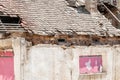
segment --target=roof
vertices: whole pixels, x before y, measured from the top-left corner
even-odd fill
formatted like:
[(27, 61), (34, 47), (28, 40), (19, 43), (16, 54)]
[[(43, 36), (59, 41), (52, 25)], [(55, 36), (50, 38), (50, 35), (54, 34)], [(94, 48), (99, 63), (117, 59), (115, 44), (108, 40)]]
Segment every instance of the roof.
[(70, 7), (68, 5), (66, 1), (67, 0), (30, 0), (14, 0), (10, 3), (13, 3), (12, 7), (11, 7), (14, 11), (14, 7), (15, 8), (22, 18), (27, 22), (27, 26), (26, 27), (32, 30), (35, 34), (46, 35), (59, 33), (66, 34), (73, 34), (71, 33), (75, 32), (80, 35), (90, 35), (107, 36), (105, 35), (114, 36), (120, 36), (120, 30), (115, 28), (111, 24), (103, 15), (99, 14), (99, 13), (93, 16), (93, 15), (85, 13), (80, 12), (79, 13), (77, 9)]

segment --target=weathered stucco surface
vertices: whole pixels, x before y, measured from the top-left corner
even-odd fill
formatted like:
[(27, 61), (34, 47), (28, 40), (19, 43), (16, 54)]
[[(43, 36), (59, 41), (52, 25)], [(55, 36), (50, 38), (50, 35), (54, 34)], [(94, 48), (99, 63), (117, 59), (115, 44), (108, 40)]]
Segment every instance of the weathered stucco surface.
[[(38, 45), (30, 48), (27, 55), (26, 56), (27, 58), (25, 62), (24, 73), (24, 80), (119, 80), (119, 75), (120, 71), (119, 68), (120, 60), (119, 62), (120, 54), (120, 47), (118, 46), (92, 46), (86, 47), (88, 46), (82, 46), (71, 48), (65, 48), (58, 46)], [(80, 75), (79, 72), (79, 56), (81, 55), (102, 55), (103, 65), (103, 71), (105, 71), (105, 73), (96, 75), (89, 76), (87, 75)]]
[[(65, 79), (66, 80), (70, 80), (70, 74), (69, 69), (66, 63), (66, 59), (65, 58), (67, 57), (65, 51), (63, 49), (56, 47), (57, 48), (53, 47), (54, 48), (50, 47), (42, 47), (34, 46), (36, 47), (32, 47), (29, 52), (28, 55), (28, 59), (27, 63), (25, 67), (25, 80), (55, 80), (59, 79), (61, 80)], [(69, 60), (68, 58), (67, 60)]]

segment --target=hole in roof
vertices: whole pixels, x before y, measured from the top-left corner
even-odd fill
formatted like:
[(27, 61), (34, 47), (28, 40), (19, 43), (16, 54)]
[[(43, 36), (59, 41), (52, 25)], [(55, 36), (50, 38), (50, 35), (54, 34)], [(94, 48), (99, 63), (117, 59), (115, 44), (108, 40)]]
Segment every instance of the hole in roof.
[(14, 17), (7, 15), (2, 15), (1, 17), (0, 15), (0, 19), (2, 23), (7, 23), (16, 24), (20, 24), (21, 22), (21, 18), (18, 16)]

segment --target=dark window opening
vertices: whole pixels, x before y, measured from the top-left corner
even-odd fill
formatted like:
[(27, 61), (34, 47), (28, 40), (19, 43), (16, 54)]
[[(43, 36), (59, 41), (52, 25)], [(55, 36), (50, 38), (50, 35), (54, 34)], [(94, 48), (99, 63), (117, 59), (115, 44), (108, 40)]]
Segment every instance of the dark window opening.
[(5, 23), (18, 24), (22, 23), (21, 22), (21, 18), (19, 16), (15, 17), (7, 16), (0, 16), (1, 22), (4, 23)]
[[(24, 26), (23, 28), (21, 22), (22, 24), (22, 18), (19, 17), (18, 14), (2, 14), (1, 12), (0, 17), (0, 24), (1, 30), (0, 28), (0, 33), (4, 33), (9, 32), (7, 33), (11, 32), (9, 33), (14, 32), (19, 32), (17, 31), (22, 32), (26, 32), (26, 29), (25, 31)], [(8, 37), (9, 37), (9, 36), (8, 35)]]
[(60, 45), (65, 45), (66, 44), (66, 40), (62, 38), (58, 39), (57, 40), (57, 44)]
[(62, 43), (67, 41), (64, 39), (58, 39), (58, 42), (62, 42)]

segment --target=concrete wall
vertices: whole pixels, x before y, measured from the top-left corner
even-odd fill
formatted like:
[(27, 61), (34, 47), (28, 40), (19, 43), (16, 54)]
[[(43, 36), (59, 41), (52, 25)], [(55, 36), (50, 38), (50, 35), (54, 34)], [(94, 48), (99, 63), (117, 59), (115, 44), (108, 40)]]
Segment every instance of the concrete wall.
[[(24, 80), (119, 80), (119, 76), (120, 72), (119, 68), (120, 66), (120, 60), (119, 62), (120, 56), (120, 46), (93, 46), (85, 47), (87, 46), (82, 46), (71, 48), (67, 48), (58, 46), (42, 45), (39, 45), (31, 47), (26, 56), (26, 58), (24, 68)], [(79, 56), (81, 55), (102, 55), (103, 63), (103, 71), (105, 71), (105, 73), (96, 75), (80, 75), (79, 72)]]
[(14, 76), (15, 80), (24, 80), (24, 63), (26, 62), (24, 62), (26, 58), (25, 57), (27, 51), (25, 50), (27, 50), (26, 47), (27, 44), (24, 38), (16, 37), (18, 38), (14, 38), (10, 39), (12, 40), (12, 45), (11, 46), (13, 50), (14, 54), (14, 70), (15, 78)]
[(69, 60), (69, 58), (67, 59), (65, 58), (69, 57), (66, 51), (65, 49), (65, 52), (62, 48), (56, 47), (40, 47), (34, 46), (36, 47), (32, 47), (29, 52), (28, 55), (28, 57), (25, 68), (25, 80), (71, 80), (70, 72), (69, 67), (71, 64), (67, 62), (72, 60)]

